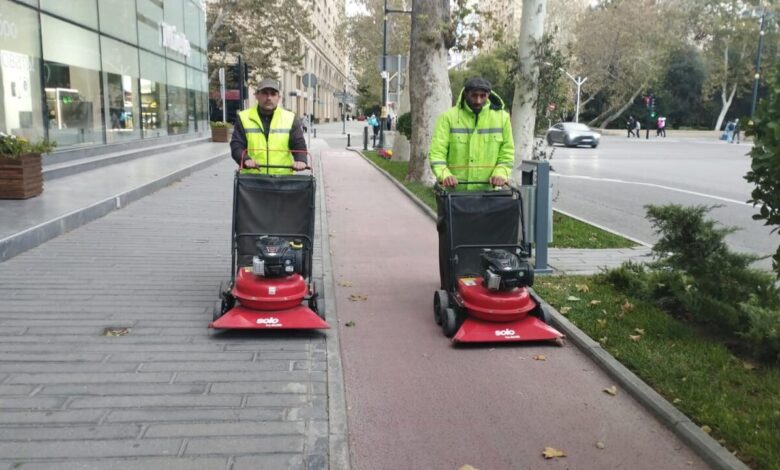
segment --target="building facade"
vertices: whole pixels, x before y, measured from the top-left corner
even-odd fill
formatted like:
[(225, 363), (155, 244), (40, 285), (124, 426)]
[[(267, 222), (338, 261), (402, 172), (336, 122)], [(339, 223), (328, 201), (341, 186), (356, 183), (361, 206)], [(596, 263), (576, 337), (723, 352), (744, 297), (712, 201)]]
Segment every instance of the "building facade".
[[(343, 92), (346, 86), (348, 94), (353, 88), (348, 79), (348, 56), (346, 51), (338, 45), (337, 37), (345, 17), (345, 0), (314, 0), (311, 4), (310, 18), (315, 31), (312, 37), (304, 39), (304, 61), (302, 70), (280, 70), (281, 81), (285, 94), (285, 107), (300, 115), (305, 114), (313, 114), (317, 122), (330, 122), (340, 120), (342, 113), (342, 100), (336, 94)], [(314, 74), (317, 80), (315, 104), (314, 88), (304, 86), (303, 78), (306, 73)], [(351, 104), (345, 103), (344, 112), (351, 113)]]
[(203, 4), (198, 0), (0, 0), (0, 131), (35, 140), (46, 137), (56, 142), (59, 148), (100, 145), (208, 130), (208, 91), (206, 49), (206, 16)]

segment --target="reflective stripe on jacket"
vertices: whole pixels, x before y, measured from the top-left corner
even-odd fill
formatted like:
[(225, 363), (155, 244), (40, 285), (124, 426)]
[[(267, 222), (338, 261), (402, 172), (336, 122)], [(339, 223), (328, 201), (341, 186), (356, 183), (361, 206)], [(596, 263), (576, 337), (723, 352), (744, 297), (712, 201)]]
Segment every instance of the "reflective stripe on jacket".
[[(260, 165), (269, 165), (292, 166), (294, 160), (289, 150), (289, 136), (295, 118), (295, 114), (280, 107), (276, 108), (273, 114), (267, 140), (265, 135), (261, 120), (256, 106), (238, 113), (245, 132), (247, 141), (247, 152), (249, 157)], [(260, 168), (256, 169), (242, 169), (241, 173), (256, 173), (286, 175), (293, 174), (293, 170), (284, 168)]]
[[(509, 114), (505, 111), (503, 102), (499, 96), (493, 92), (477, 116), (465, 102), (465, 91), (461, 91), (456, 105), (440, 115), (437, 120), (429, 152), (429, 159), (433, 173), (439, 182), (451, 175), (462, 181), (488, 182), (492, 176), (500, 176), (509, 181), (514, 163), (514, 145)], [(467, 185), (464, 190), (483, 190), (490, 189), (488, 185)]]

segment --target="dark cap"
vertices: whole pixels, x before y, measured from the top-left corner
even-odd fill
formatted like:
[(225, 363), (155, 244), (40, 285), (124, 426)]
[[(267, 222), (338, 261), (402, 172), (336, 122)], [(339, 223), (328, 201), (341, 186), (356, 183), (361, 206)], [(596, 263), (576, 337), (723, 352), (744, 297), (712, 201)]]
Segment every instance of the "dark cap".
[(492, 88), (490, 82), (483, 78), (478, 76), (476, 77), (472, 77), (467, 80), (464, 87), (466, 91), (475, 90), (481, 90), (485, 91), (489, 93)]
[(272, 89), (279, 92), (281, 87), (278, 81), (274, 79), (270, 78), (265, 78), (258, 84), (256, 88), (256, 92), (259, 92), (264, 89)]

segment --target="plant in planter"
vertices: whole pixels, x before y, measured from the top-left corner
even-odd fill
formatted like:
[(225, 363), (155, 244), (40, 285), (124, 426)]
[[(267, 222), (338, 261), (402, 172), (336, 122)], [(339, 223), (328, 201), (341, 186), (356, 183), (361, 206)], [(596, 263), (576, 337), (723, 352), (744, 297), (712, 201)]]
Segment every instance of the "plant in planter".
[(0, 132), (0, 198), (9, 199), (25, 199), (39, 195), (43, 189), (42, 167), (41, 154), (50, 152), (57, 144), (46, 139), (36, 143), (32, 143), (23, 138)]
[(231, 127), (229, 123), (218, 121), (213, 121), (210, 123), (212, 134), (212, 142), (228, 142), (231, 131)]
[(168, 122), (169, 129), (169, 133), (173, 134), (177, 134), (181, 132), (181, 130), (185, 125), (186, 124), (182, 121), (173, 120)]

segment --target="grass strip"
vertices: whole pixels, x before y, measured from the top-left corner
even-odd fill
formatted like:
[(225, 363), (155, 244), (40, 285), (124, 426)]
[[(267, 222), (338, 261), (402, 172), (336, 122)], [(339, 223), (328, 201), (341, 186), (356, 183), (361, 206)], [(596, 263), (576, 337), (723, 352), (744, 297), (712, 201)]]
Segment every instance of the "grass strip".
[(733, 355), (720, 340), (701, 334), (699, 330), (672, 317), (649, 303), (630, 299), (596, 277), (564, 276), (538, 279), (533, 287), (541, 296), (612, 355), (699, 425), (711, 429), (711, 435), (738, 456), (744, 462), (754, 468), (780, 469), (780, 374), (779, 368), (750, 363)]
[[(592, 226), (554, 211), (553, 219), (554, 241), (549, 247), (566, 248), (592, 249), (613, 248), (625, 248), (637, 246), (634, 242)], [(364, 155), (373, 162), (386, 171), (435, 211), (436, 209), (435, 196), (432, 189), (420, 183), (404, 181), (408, 171), (408, 162), (391, 161), (378, 156), (376, 151), (362, 151)]]

